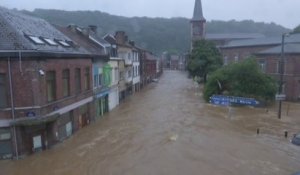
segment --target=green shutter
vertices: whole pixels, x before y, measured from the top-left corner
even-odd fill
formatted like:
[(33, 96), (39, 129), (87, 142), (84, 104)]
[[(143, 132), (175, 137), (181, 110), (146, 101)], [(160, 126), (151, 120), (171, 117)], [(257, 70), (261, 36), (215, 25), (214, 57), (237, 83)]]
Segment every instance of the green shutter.
[(106, 64), (103, 68), (104, 83), (105, 88), (106, 87), (109, 87), (111, 84), (111, 75), (112, 67), (108, 64)]

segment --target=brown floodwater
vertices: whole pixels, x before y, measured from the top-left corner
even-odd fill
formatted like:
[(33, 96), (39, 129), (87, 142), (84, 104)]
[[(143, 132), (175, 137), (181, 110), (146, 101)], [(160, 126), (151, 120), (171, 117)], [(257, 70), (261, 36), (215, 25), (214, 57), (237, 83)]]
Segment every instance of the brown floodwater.
[[(290, 134), (300, 131), (300, 122), (299, 118), (300, 108), (297, 104), (285, 104), (282, 121), (277, 119), (275, 108), (265, 109), (257, 109), (245, 107), (241, 108), (234, 108), (218, 107), (204, 103), (201, 97), (201, 90), (195, 87), (191, 79), (187, 79), (186, 73), (174, 71), (165, 71), (159, 82), (151, 84), (141, 91), (128, 98), (124, 103), (96, 122), (74, 134), (71, 138), (49, 150), (29, 156), (20, 161), (0, 161), (0, 175), (99, 175), (200, 175), (242, 175), (288, 175), (300, 170), (300, 147), (293, 145), (289, 142), (290, 138), (286, 139), (283, 136), (285, 130), (289, 130)], [(261, 135), (256, 135), (256, 128), (260, 128)]]

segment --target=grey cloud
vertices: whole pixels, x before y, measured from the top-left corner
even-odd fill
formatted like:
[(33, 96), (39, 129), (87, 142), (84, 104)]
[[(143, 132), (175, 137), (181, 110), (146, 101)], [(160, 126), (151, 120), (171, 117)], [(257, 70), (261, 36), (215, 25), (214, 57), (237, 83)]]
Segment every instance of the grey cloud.
[[(84, 0), (86, 1), (78, 0), (1, 0), (1, 5), (10, 8), (14, 8), (32, 10), (35, 8), (55, 9), (72, 10), (97, 10), (123, 16), (138, 16), (161, 17), (185, 17), (190, 18), (192, 15), (194, 0), (117, 0)], [(255, 21), (273, 22), (292, 28), (300, 24), (299, 18), (300, 14), (298, 7), (300, 7), (300, 1), (296, 0), (202, 0), (204, 13), (205, 17), (209, 20), (215, 19), (222, 20), (229, 20), (234, 19), (238, 20), (251, 19)]]

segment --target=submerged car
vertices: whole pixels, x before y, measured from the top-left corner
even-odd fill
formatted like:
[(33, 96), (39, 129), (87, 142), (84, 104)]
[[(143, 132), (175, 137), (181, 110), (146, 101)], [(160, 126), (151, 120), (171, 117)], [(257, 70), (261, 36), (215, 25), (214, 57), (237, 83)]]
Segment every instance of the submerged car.
[(292, 144), (300, 146), (300, 133), (296, 134), (292, 140)]

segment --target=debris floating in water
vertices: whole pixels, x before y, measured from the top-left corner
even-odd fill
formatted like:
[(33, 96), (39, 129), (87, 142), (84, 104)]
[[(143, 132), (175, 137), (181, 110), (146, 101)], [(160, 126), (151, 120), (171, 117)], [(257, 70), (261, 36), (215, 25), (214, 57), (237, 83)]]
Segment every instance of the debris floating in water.
[(177, 133), (176, 135), (172, 135), (169, 139), (171, 141), (176, 141), (178, 137)]

